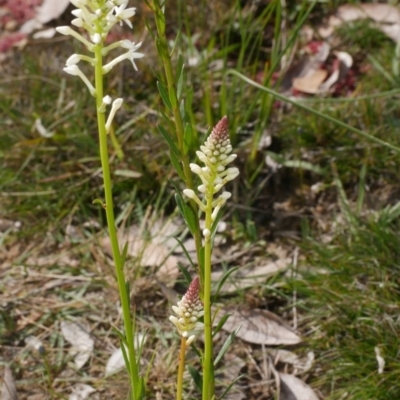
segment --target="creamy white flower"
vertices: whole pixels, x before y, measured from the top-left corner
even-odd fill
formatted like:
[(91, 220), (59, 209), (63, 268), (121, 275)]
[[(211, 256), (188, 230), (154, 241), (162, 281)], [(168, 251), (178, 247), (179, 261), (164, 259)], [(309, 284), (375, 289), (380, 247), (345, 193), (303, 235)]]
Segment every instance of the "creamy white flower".
[(92, 37), (92, 40), (94, 44), (98, 44), (101, 43), (102, 38), (100, 34), (99, 33), (95, 33)]
[(184, 189), (183, 192), (188, 198), (194, 199), (196, 196), (195, 192), (193, 190), (189, 189)]
[(96, 91), (95, 89), (86, 76), (79, 68), (77, 65), (72, 65), (64, 68), (64, 71), (69, 74), (80, 77), (84, 83), (85, 83), (89, 90), (92, 95), (95, 96)]
[(68, 66), (74, 65), (78, 63), (81, 59), (79, 55), (78, 54), (74, 54), (72, 55), (67, 59), (66, 64)]
[(113, 101), (111, 110), (107, 119), (105, 126), (107, 134), (110, 131), (112, 122), (117, 111), (122, 106), (123, 100), (122, 98), (118, 98)]
[(119, 6), (115, 7), (113, 11), (114, 11), (116, 20), (120, 22), (121, 25), (123, 20), (131, 29), (133, 28), (132, 24), (129, 19), (130, 18), (134, 16), (136, 12), (136, 8), (125, 8), (127, 7), (127, 3), (128, 2), (124, 3)]
[(103, 66), (103, 73), (105, 74), (109, 72), (115, 65), (124, 60), (130, 60), (135, 70), (139, 70), (138, 69), (134, 61), (136, 59), (138, 59), (144, 57), (143, 53), (136, 52), (135, 49), (139, 48), (141, 44), (142, 43), (139, 43), (131, 50), (117, 57), (113, 60), (107, 64)]
[(204, 229), (202, 233), (203, 233), (204, 237), (207, 238), (211, 236), (211, 231), (208, 229)]
[(106, 95), (103, 99), (103, 103), (107, 105), (110, 105), (112, 101), (112, 98), (108, 95)]
[(82, 28), (84, 26), (84, 22), (82, 18), (76, 18), (71, 21), (71, 24), (80, 28)]
[(91, 43), (78, 33), (69, 27), (67, 26), (56, 27), (56, 31), (64, 35), (69, 35), (74, 37), (81, 42), (87, 47), (89, 51), (93, 51), (93, 44)]

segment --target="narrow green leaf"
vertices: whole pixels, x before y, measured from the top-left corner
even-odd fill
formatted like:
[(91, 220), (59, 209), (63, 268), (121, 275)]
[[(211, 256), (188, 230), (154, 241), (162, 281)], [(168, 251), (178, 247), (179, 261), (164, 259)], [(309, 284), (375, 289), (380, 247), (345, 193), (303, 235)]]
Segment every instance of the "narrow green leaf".
[(199, 359), (200, 363), (202, 363), (202, 356), (201, 351), (197, 348), (193, 342), (192, 341), (191, 348), (194, 352), (195, 352)]
[(193, 129), (191, 124), (189, 123), (188, 122), (185, 126), (184, 137), (184, 150), (186, 155), (188, 151), (188, 149), (190, 149), (193, 142)]
[[(149, 32), (154, 42), (156, 40), (155, 33), (153, 30), (152, 26), (149, 25), (151, 24), (149, 24), (147, 19), (145, 17), (144, 22), (146, 27), (148, 32)], [(149, 6), (149, 5), (147, 1), (144, 2)], [(151, 10), (151, 7), (150, 8)]]
[(181, 28), (179, 28), (175, 38), (174, 44), (170, 53), (169, 57), (172, 58), (172, 57), (179, 42), (181, 33)]
[(182, 54), (179, 54), (177, 63), (176, 74), (176, 80), (182, 79), (181, 78), (183, 73), (184, 67), (184, 60)]
[(178, 195), (179, 191), (175, 195), (175, 199), (183, 217), (189, 229), (193, 236), (195, 235), (198, 228), (196, 215), (195, 216), (194, 212), (188, 204), (186, 204), (181, 195)]
[(126, 280), (125, 283), (125, 288), (128, 299), (130, 298), (130, 284), (129, 280)]
[(198, 231), (199, 227), (198, 226), (198, 217), (193, 210), (189, 204), (185, 203), (186, 219), (187, 225), (193, 236), (195, 236)]
[(94, 200), (93, 199), (92, 204), (98, 204), (102, 206), (104, 209), (104, 204), (105, 204), (103, 200), (98, 198)]
[(172, 112), (172, 107), (170, 99), (168, 92), (164, 86), (161, 82), (162, 81), (157, 81), (157, 85), (159, 92), (166, 107)]
[(169, 98), (172, 109), (176, 109), (175, 108), (177, 105), (177, 100), (176, 95), (175, 88), (174, 86), (170, 86), (168, 92), (169, 94)]
[(176, 156), (179, 156), (180, 154), (180, 153), (176, 145), (171, 137), (168, 133), (163, 126), (159, 125), (157, 127), (159, 131), (166, 141), (171, 151), (173, 151)]
[(139, 377), (139, 381), (137, 387), (136, 395), (136, 399), (140, 400), (144, 400), (145, 398), (145, 381), (143, 377)]
[(218, 295), (224, 284), (231, 274), (239, 269), (239, 267), (234, 267), (225, 272), (219, 282), (216, 293), (214, 295), (211, 300), (211, 304), (213, 304), (216, 300)]
[(185, 176), (180, 162), (178, 159), (178, 158), (172, 150), (170, 150), (170, 158), (173, 165), (181, 180), (185, 181)]
[(155, 42), (157, 50), (158, 55), (162, 58), (168, 53), (165, 49), (165, 47), (162, 42), (161, 42), (159, 38), (156, 38)]
[(147, 330), (146, 329), (143, 333), (141, 342), (138, 341), (139, 337), (137, 335), (134, 339), (134, 342), (137, 346), (137, 352), (136, 356), (137, 360), (137, 368), (139, 372), (140, 370), (140, 362), (142, 355), (143, 350), (146, 339)]
[(223, 316), (219, 322), (213, 333), (213, 336), (215, 336), (222, 328), (227, 320), (232, 314), (227, 314)]
[(201, 393), (202, 393), (203, 381), (201, 374), (192, 366), (188, 365), (187, 367), (190, 374), (196, 386), (200, 392)]
[(172, 181), (172, 183), (174, 186), (176, 190), (175, 198), (182, 215), (183, 216), (188, 227), (193, 236), (195, 236), (199, 228), (198, 227), (198, 218), (193, 210), (190, 206), (190, 205), (186, 203), (181, 194), (180, 190), (176, 184)]
[(194, 95), (194, 91), (193, 87), (191, 87), (187, 89), (185, 93), (186, 101), (186, 105), (189, 110), (191, 107)]
[(235, 383), (242, 378), (245, 377), (245, 374), (243, 374), (234, 379), (232, 383), (227, 387), (219, 399), (220, 400), (222, 400), (229, 392)]
[(130, 364), (128, 355), (126, 351), (126, 346), (121, 340), (120, 343), (121, 349), (125, 363), (128, 372), (129, 370), (130, 372)]
[(217, 366), (218, 363), (222, 358), (229, 348), (237, 334), (241, 327), (240, 325), (235, 331), (231, 333), (225, 341), (219, 353), (215, 359), (214, 364), (214, 366)]
[(179, 108), (182, 121), (186, 120), (185, 119), (186, 114), (185, 109), (185, 101), (183, 98), (180, 102), (180, 104)]
[(123, 250), (121, 254), (121, 260), (122, 268), (124, 268), (125, 263), (127, 255), (128, 247), (128, 242), (126, 242), (123, 248)]
[(179, 263), (178, 262), (178, 267), (184, 276), (185, 279), (189, 286), (190, 282), (191, 284), (192, 278), (186, 267)]
[(116, 333), (120, 340), (121, 341), (126, 345), (127, 345), (126, 339), (124, 335), (121, 331), (114, 327), (112, 327), (112, 330)]
[[(175, 132), (176, 128), (174, 123), (166, 113), (163, 108), (159, 108), (159, 112), (162, 118), (163, 123), (167, 125), (167, 131), (170, 132)], [(176, 138), (176, 135), (175, 136)]]
[(177, 94), (179, 100), (181, 98), (184, 85), (184, 76), (185, 78), (184, 69), (184, 63), (182, 55), (179, 55), (177, 66), (177, 72), (176, 76), (177, 86)]
[(190, 263), (192, 267), (196, 270), (196, 267), (192, 260), (183, 243), (179, 238), (175, 237), (174, 237), (177, 241), (182, 249), (186, 257)]

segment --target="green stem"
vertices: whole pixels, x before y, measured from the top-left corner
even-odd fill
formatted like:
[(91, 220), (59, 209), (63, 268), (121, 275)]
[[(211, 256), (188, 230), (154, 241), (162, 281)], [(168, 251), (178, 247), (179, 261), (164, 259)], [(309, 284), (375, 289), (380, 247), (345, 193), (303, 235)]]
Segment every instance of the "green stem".
[(182, 337), (181, 340), (181, 344), (179, 358), (179, 364), (177, 382), (177, 387), (176, 400), (182, 400), (183, 390), (183, 378), (185, 361), (186, 345), (186, 338)]
[(128, 349), (129, 367), (129, 372), (131, 383), (132, 396), (134, 400), (137, 398), (136, 389), (138, 386), (139, 380), (134, 343), (132, 324), (132, 320), (130, 312), (130, 300), (128, 292), (126, 288), (123, 267), (123, 263), (119, 247), (113, 209), (112, 185), (111, 180), (108, 154), (107, 135), (105, 127), (105, 113), (100, 111), (104, 95), (103, 92), (103, 74), (102, 69), (103, 63), (101, 49), (102, 51), (102, 43), (95, 46), (95, 56), (96, 60), (95, 71), (96, 104), (97, 110), (97, 117), (99, 138), (100, 154), (102, 168), (104, 188), (106, 217), (111, 244), (122, 308), (124, 325), (127, 345)]
[[(211, 264), (212, 246), (211, 237), (207, 237), (205, 240), (204, 261), (204, 293), (203, 297), (204, 309), (204, 351), (203, 374), (203, 385), (202, 400), (210, 400), (214, 394), (213, 363), (212, 323), (211, 320)], [(210, 182), (207, 189), (207, 202), (205, 216), (205, 228), (211, 232), (212, 226), (211, 214), (212, 216), (213, 189), (215, 177), (214, 171), (212, 170)]]

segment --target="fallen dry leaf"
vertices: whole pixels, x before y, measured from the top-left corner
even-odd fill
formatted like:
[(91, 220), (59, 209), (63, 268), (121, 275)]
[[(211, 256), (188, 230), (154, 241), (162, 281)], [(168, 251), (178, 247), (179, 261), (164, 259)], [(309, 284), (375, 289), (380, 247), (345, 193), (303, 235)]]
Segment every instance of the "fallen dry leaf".
[[(125, 368), (125, 361), (123, 355), (122, 349), (117, 347), (111, 355), (107, 362), (105, 370), (105, 375), (106, 377), (118, 372), (124, 368)], [(144, 335), (140, 333), (137, 333), (135, 337), (136, 337), (135, 344), (135, 349), (138, 350), (142, 343), (144, 339)]]
[(18, 397), (16, 388), (10, 367), (7, 364), (4, 369), (3, 382), (0, 400), (17, 400)]
[(280, 391), (279, 400), (320, 400), (316, 394), (311, 387), (301, 380), (293, 375), (281, 373), (279, 373), (280, 381)]
[(31, 34), (34, 30), (41, 29), (44, 25), (52, 20), (57, 18), (65, 11), (69, 4), (69, 0), (56, 0), (58, 1), (50, 0), (44, 0), (42, 4), (38, 7), (36, 7), (36, 12), (34, 17), (24, 22), (22, 26), (20, 27), (19, 32), (25, 34)]
[(72, 345), (70, 352), (71, 355), (74, 356), (74, 361), (76, 366), (78, 370), (81, 369), (91, 356), (94, 346), (94, 341), (89, 334), (83, 325), (75, 322), (65, 321), (61, 321), (61, 330), (62, 334), (66, 341)]
[(321, 70), (321, 65), (325, 62), (329, 55), (330, 49), (330, 45), (325, 42), (311, 42), (305, 47), (306, 54), (297, 63), (292, 65), (285, 73), (281, 80), (280, 89), (282, 92), (286, 92), (292, 89), (295, 79), (312, 77), (317, 71)]
[(44, 0), (41, 6), (36, 9), (36, 14), (35, 18), (40, 22), (44, 24), (54, 19), (59, 18), (69, 5), (70, 1), (68, 0), (56, 0), (58, 1), (50, 0)]
[(0, 218), (0, 232), (4, 232), (10, 229), (14, 229), (18, 230), (21, 226), (22, 225), (21, 222), (17, 221), (7, 220), (9, 219), (4, 219)]
[(96, 389), (89, 385), (81, 383), (78, 383), (72, 387), (72, 392), (69, 397), (69, 400), (86, 400), (92, 393), (96, 392)]
[[(107, 362), (105, 370), (105, 375), (106, 377), (118, 372), (124, 368), (125, 368), (125, 361), (123, 355), (122, 348), (118, 348), (114, 350)], [(127, 352), (127, 347), (126, 350)]]
[(270, 354), (273, 359), (274, 365), (278, 363), (284, 363), (293, 365), (294, 368), (303, 372), (310, 370), (312, 366), (315, 356), (312, 351), (308, 352), (305, 357), (300, 357), (296, 354), (288, 350), (282, 349), (267, 349), (268, 354)]
[[(155, 236), (148, 240), (143, 240), (140, 230), (138, 226), (133, 226), (125, 233), (119, 233), (119, 241), (122, 248), (126, 243), (128, 244), (127, 251), (127, 255), (135, 259), (140, 267), (151, 267), (158, 268), (156, 274), (157, 279), (170, 286), (174, 285), (176, 280), (179, 275), (178, 260), (174, 255), (170, 254), (171, 250), (163, 243), (171, 239), (176, 243), (175, 239), (164, 235), (164, 232), (160, 231), (160, 236)], [(108, 254), (112, 255), (111, 244), (109, 237), (104, 237), (101, 242), (104, 249)]]
[(302, 77), (294, 78), (293, 81), (293, 89), (297, 90), (304, 93), (310, 94), (314, 94), (318, 93), (320, 86), (324, 81), (329, 73), (325, 70), (321, 69), (317, 69), (310, 75)]
[(236, 336), (247, 342), (256, 344), (273, 345), (293, 345), (301, 342), (301, 338), (287, 326), (287, 323), (275, 314), (266, 310), (256, 309), (246, 309), (240, 310), (230, 307), (220, 309), (215, 319), (217, 322), (221, 319), (223, 315), (232, 314), (224, 324), (223, 329), (231, 333), (241, 325), (241, 328)]

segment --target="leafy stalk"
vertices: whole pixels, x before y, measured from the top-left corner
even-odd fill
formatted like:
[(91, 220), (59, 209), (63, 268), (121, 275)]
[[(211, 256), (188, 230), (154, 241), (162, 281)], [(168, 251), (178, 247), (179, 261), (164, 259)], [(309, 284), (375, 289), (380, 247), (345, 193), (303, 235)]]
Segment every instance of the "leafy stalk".
[[(177, 89), (177, 83), (172, 64), (171, 55), (169, 51), (166, 33), (165, 15), (159, 3), (159, 0), (153, 0), (153, 10), (155, 18), (157, 33), (156, 42), (159, 55), (162, 60), (165, 76), (167, 83), (167, 89), (173, 117), (173, 121), (175, 128), (178, 145), (178, 149), (180, 154), (186, 186), (192, 190), (194, 187), (193, 179), (190, 167), (189, 158), (184, 146), (184, 122), (180, 111), (180, 107)], [(197, 257), (199, 266), (201, 265), (200, 261), (201, 239), (200, 231), (197, 225), (197, 229), (193, 232), (196, 248)], [(193, 201), (189, 201), (190, 206), (197, 215), (197, 204)], [(200, 273), (200, 278), (202, 278), (202, 274)]]

